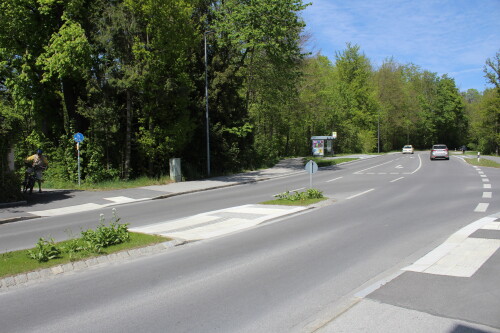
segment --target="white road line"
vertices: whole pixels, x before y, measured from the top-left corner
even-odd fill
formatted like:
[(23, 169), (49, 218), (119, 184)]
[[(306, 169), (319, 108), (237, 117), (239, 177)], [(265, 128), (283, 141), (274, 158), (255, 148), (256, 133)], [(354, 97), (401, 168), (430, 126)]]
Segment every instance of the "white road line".
[(496, 221), (492, 222), (491, 222), (483, 226), (481, 229), (490, 230), (496, 230), (500, 231), (500, 222), (494, 222)]
[(476, 207), (474, 211), (475, 212), (486, 212), (487, 209), (489, 205), (489, 203), (479, 203)]
[(372, 169), (386, 164), (391, 163), (395, 160), (390, 160), (390, 161), (377, 165), (371, 167), (355, 172), (354, 173), (354, 174), (358, 174), (364, 172), (364, 171)]
[(483, 184), (483, 188), (487, 189), (491, 189), (491, 184)]
[(296, 189), (289, 191), (292, 192), (297, 192), (306, 188), (304, 187)]
[(500, 239), (489, 239), (467, 238), (477, 230), (494, 222), (497, 218), (492, 216), (488, 216), (474, 222), (461, 229), (449, 237), (445, 242), (411, 265), (402, 270), (433, 274), (466, 277), (472, 276), (491, 256), (500, 246)]
[(413, 171), (412, 174), (417, 173), (415, 172), (419, 171), (422, 166), (422, 162), (420, 154), (417, 155), (419, 159), (419, 165), (416, 170)]
[(388, 174), (385, 172), (380, 172), (377, 174), (382, 175)]
[(482, 178), (482, 181), (485, 182), (489, 182), (489, 179), (487, 178)]
[(483, 192), (483, 194), (482, 198), (492, 198), (492, 192)]
[(210, 238), (223, 235), (255, 226), (266, 221), (303, 211), (309, 208), (298, 206), (291, 206), (261, 205), (255, 204), (253, 205), (246, 205), (208, 212), (171, 221), (166, 221), (136, 228), (131, 228), (128, 230), (143, 233), (160, 235), (188, 240), (198, 240)]
[(144, 198), (136, 199), (131, 198), (122, 196), (117, 196), (119, 197), (115, 197), (103, 198), (103, 199), (111, 201), (115, 203), (128, 203), (132, 202), (148, 200), (148, 198)]
[(397, 178), (389, 182), (395, 182), (399, 180), (406, 178), (404, 177), (401, 177)]
[(85, 204), (65, 207), (62, 208), (52, 209), (41, 211), (32, 211), (28, 213), (34, 214), (38, 216), (47, 217), (56, 216), (74, 213), (81, 212), (89, 211), (90, 210), (94, 210), (106, 207), (108, 205), (101, 205), (93, 203), (89, 203)]
[(484, 178), (488, 177), (487, 176), (483, 174), (481, 175), (479, 176), (483, 178)]
[(328, 184), (328, 182), (332, 182), (339, 179), (343, 178), (344, 177), (339, 177), (326, 181)]
[(346, 198), (347, 200), (360, 196), (375, 190), (376, 189), (372, 189), (365, 191), (352, 196)]

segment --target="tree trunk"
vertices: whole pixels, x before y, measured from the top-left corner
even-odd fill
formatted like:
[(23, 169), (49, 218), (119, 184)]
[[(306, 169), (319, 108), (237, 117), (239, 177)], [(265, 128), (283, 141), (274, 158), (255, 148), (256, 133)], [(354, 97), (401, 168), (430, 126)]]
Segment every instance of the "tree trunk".
[(126, 129), (125, 148), (124, 171), (124, 179), (128, 180), (130, 175), (130, 170), (131, 148), (131, 142), (132, 120), (132, 109), (131, 94), (128, 89), (126, 92)]

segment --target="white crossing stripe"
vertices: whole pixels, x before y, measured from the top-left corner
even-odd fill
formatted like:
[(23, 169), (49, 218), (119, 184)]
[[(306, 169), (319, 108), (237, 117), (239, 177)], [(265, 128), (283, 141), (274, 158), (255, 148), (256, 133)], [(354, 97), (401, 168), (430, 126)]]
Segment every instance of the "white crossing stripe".
[(481, 228), (494, 226), (497, 217), (485, 217), (468, 225), (458, 231), (448, 238), (445, 242), (411, 265), (402, 270), (433, 274), (463, 277), (471, 277), (500, 247), (500, 239), (490, 239), (468, 238), (472, 233)]
[(328, 182), (332, 182), (339, 179), (343, 178), (344, 177), (339, 177), (326, 181), (328, 184)]
[(483, 192), (483, 194), (482, 198), (492, 198), (492, 192)]
[(101, 204), (89, 203), (78, 205), (59, 208), (40, 211), (34, 211), (28, 212), (37, 216), (46, 217), (50, 217), (82, 212), (100, 209), (118, 204), (149, 200), (148, 198), (134, 199), (122, 196), (116, 197), (105, 198), (103, 199), (111, 201), (114, 203), (105, 204)]
[(359, 196), (363, 195), (370, 192), (374, 190), (375, 189), (371, 189), (366, 191), (365, 191), (351, 196), (346, 198), (347, 200), (352, 199)]
[(487, 209), (489, 205), (489, 203), (479, 203), (476, 207), (474, 211), (477, 212), (486, 212)]
[(500, 231), (500, 222), (490, 222), (482, 227), (481, 229), (492, 230), (496, 230)]
[(263, 205), (255, 204), (253, 205), (246, 205), (208, 212), (180, 219), (158, 223), (141, 227), (131, 228), (129, 230), (135, 232), (150, 234), (155, 234), (179, 239), (190, 240), (200, 240), (223, 235), (251, 227), (272, 219), (299, 212), (308, 209), (308, 207), (300, 206), (291, 206)]
[(62, 208), (52, 209), (41, 211), (32, 211), (28, 213), (34, 214), (38, 216), (47, 217), (56, 216), (86, 211), (99, 209), (104, 207), (107, 205), (101, 205), (93, 203), (89, 203), (85, 204), (65, 207)]
[(483, 184), (483, 188), (487, 189), (491, 189), (491, 184)]
[(111, 202), (118, 203), (126, 203), (139, 201), (148, 200), (148, 198), (135, 199), (127, 197), (121, 196), (117, 196), (119, 197), (115, 197), (103, 198), (106, 200), (113, 201)]
[(489, 182), (489, 179), (487, 178), (482, 178), (482, 181), (485, 182)]

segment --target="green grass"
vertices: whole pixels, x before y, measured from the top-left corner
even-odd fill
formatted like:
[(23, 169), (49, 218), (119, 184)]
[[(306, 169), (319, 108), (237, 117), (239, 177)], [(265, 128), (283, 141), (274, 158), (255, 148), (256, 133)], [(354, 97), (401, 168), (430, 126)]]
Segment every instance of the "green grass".
[(80, 187), (77, 183), (66, 181), (54, 181), (47, 179), (42, 185), (43, 188), (56, 189), (72, 189), (92, 191), (103, 191), (112, 190), (133, 188), (154, 185), (164, 185), (172, 182), (168, 176), (165, 176), (158, 179), (154, 178), (149, 178), (144, 176), (136, 179), (126, 181), (119, 179), (96, 183), (90, 183), (82, 182)]
[(500, 163), (498, 163), (492, 160), (490, 160), (486, 158), (481, 158), (480, 157), (479, 162), (477, 158), (465, 158), (464, 160), (468, 162), (469, 164), (477, 166), (485, 167), (489, 167), (500, 168)]
[(294, 201), (285, 199), (278, 199), (262, 202), (261, 203), (261, 204), (270, 205), (276, 205), (297, 206), (306, 206), (329, 199), (325, 197), (321, 198), (307, 199), (302, 200), (298, 200)]
[[(28, 251), (34, 249), (19, 250), (0, 254), (0, 278), (41, 269), (47, 268), (80, 260), (118, 252), (120, 251), (134, 249), (167, 241), (170, 239), (165, 237), (130, 232), (130, 241), (107, 247), (99, 254), (82, 251), (73, 254), (72, 259), (67, 252), (61, 253), (61, 258), (53, 259), (41, 263), (29, 257)], [(71, 240), (57, 243), (58, 247), (62, 247)]]
[(313, 157), (314, 158), (306, 158), (304, 162), (306, 163), (310, 160), (312, 160), (317, 163), (318, 167), (323, 167), (336, 165), (342, 163), (357, 160), (360, 158), (343, 158), (329, 159)]

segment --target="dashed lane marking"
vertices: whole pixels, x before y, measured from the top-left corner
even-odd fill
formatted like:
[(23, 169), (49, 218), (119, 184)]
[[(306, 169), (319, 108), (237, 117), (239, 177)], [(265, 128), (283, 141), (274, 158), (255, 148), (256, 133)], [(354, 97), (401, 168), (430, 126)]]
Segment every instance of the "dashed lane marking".
[(372, 189), (365, 191), (351, 196), (346, 198), (346, 200), (352, 199), (359, 196), (363, 195), (375, 190), (376, 189)]
[(476, 207), (474, 211), (477, 212), (486, 212), (487, 209), (489, 205), (489, 203), (479, 203)]
[(389, 182), (395, 182), (399, 180), (406, 178), (404, 177), (401, 177), (397, 178)]
[(325, 182), (329, 183), (327, 182), (332, 182), (342, 178), (344, 177), (338, 177), (327, 181)]

